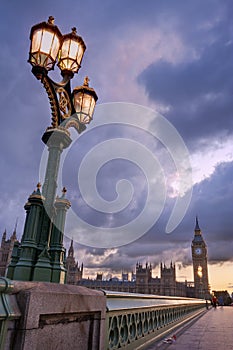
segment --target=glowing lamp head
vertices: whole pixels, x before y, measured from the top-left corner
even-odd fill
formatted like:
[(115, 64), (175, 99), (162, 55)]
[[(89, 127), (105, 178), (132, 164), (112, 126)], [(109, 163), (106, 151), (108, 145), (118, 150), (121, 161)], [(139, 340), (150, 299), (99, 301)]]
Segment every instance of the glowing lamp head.
[(56, 25), (54, 25), (54, 19), (51, 15), (47, 22), (43, 22), (36, 25), (31, 28), (30, 38), (31, 42), (30, 50), (29, 55), (29, 63), (34, 67), (39, 67), (48, 71), (54, 68), (54, 67), (60, 47), (62, 38), (62, 34)]
[(89, 86), (89, 80), (87, 76), (84, 80), (84, 84), (73, 89), (73, 101), (74, 107), (80, 123), (83, 124), (88, 124), (92, 121), (95, 105), (98, 98), (98, 97), (94, 89), (90, 87)]
[(77, 73), (80, 67), (81, 67), (81, 63), (86, 47), (84, 42), (82, 38), (77, 35), (76, 27), (72, 28), (72, 32), (63, 36), (61, 48), (59, 53), (58, 64), (59, 67), (63, 73), (68, 72)]

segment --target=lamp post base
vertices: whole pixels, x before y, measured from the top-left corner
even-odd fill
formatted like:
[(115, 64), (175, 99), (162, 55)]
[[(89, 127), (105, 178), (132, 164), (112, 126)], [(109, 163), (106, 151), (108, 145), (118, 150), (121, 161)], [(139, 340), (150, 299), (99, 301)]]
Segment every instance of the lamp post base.
[(51, 282), (56, 283), (64, 284), (66, 281), (66, 270), (63, 266), (63, 269), (58, 263), (58, 266), (57, 267), (54, 263), (53, 268)]
[(52, 271), (52, 267), (50, 262), (51, 258), (48, 252), (48, 248), (46, 246), (39, 256), (36, 264), (34, 268), (33, 279), (31, 280), (36, 281), (51, 282)]
[(21, 259), (21, 261), (17, 263), (16, 267), (15, 268), (13, 277), (15, 279), (13, 280), (29, 281), (31, 280), (33, 265), (31, 260), (27, 259)]

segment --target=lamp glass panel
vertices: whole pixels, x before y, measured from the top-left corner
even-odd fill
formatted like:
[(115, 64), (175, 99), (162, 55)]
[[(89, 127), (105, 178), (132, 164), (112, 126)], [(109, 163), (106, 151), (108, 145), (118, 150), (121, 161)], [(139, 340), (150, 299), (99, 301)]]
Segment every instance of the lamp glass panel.
[(63, 64), (64, 68), (68, 69), (70, 66), (70, 60), (69, 59), (65, 59), (63, 62)]
[(38, 63), (42, 66), (46, 67), (48, 65), (45, 63), (48, 63), (48, 58), (47, 54), (40, 53), (38, 56), (38, 60), (37, 64)]
[(83, 114), (81, 112), (80, 119), (80, 123), (85, 124), (86, 124), (90, 123), (91, 117), (90, 119), (89, 115)]
[(92, 99), (90, 107), (90, 111), (89, 112), (91, 118), (94, 112), (95, 105), (96, 103), (95, 104), (95, 100), (92, 96)]
[(35, 52), (39, 51), (41, 41), (42, 33), (42, 29), (40, 29), (38, 30), (33, 32), (32, 43), (31, 51), (32, 53)]
[(77, 55), (78, 47), (79, 49), (79, 43), (78, 45), (77, 41), (71, 40), (70, 47), (69, 56), (70, 58), (75, 60)]
[(51, 51), (51, 57), (55, 60), (57, 56), (59, 50), (60, 44), (59, 38), (55, 35), (54, 36), (53, 43)]
[(41, 52), (48, 54), (50, 54), (50, 52), (52, 44), (54, 34), (45, 30), (44, 29), (43, 33), (41, 45)]
[(83, 48), (80, 44), (79, 46), (79, 49), (77, 55), (77, 61), (79, 64), (80, 66), (84, 52)]
[(66, 59), (62, 61), (63, 64), (62, 69), (70, 69), (70, 60), (68, 59)]
[(77, 113), (81, 111), (82, 106), (83, 94), (82, 92), (78, 92), (80, 93), (76, 93), (74, 97), (74, 104), (75, 110)]
[(83, 97), (82, 112), (86, 114), (90, 113), (89, 112), (90, 107), (91, 103), (91, 96), (86, 94), (84, 94)]
[(61, 58), (68, 57), (69, 50), (70, 44), (70, 39), (68, 39), (64, 41), (62, 45), (61, 52)]

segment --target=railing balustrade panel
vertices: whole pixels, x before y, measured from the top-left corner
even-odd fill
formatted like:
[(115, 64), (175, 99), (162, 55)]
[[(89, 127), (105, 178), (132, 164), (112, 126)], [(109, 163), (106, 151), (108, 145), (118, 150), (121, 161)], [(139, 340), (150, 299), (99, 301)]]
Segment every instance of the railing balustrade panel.
[(166, 297), (151, 295), (109, 292), (105, 291), (107, 298), (107, 322), (108, 328), (106, 331), (106, 349), (110, 350), (121, 349), (135, 349), (145, 343), (146, 344), (149, 340), (153, 339), (166, 332), (173, 327), (205, 310), (206, 304), (206, 300), (178, 297)]

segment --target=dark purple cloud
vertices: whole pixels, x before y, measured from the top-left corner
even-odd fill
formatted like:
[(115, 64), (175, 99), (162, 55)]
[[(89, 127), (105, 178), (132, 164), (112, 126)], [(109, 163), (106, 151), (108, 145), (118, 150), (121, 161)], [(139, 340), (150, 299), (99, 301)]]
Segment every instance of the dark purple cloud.
[(232, 116), (233, 104), (232, 100), (233, 82), (232, 75), (229, 73), (233, 71), (233, 42), (231, 41), (232, 33), (230, 30), (224, 38), (222, 36), (214, 38), (214, 42), (206, 45), (201, 51), (199, 57), (189, 62), (182, 62), (177, 64), (173, 64), (162, 60), (155, 63), (148, 67), (138, 78), (139, 82), (144, 85), (150, 99), (157, 101), (170, 107), (170, 111), (165, 113), (171, 122), (175, 125), (187, 144), (194, 148), (203, 145), (207, 146), (211, 139), (218, 138), (232, 134), (233, 130), (233, 121)]

